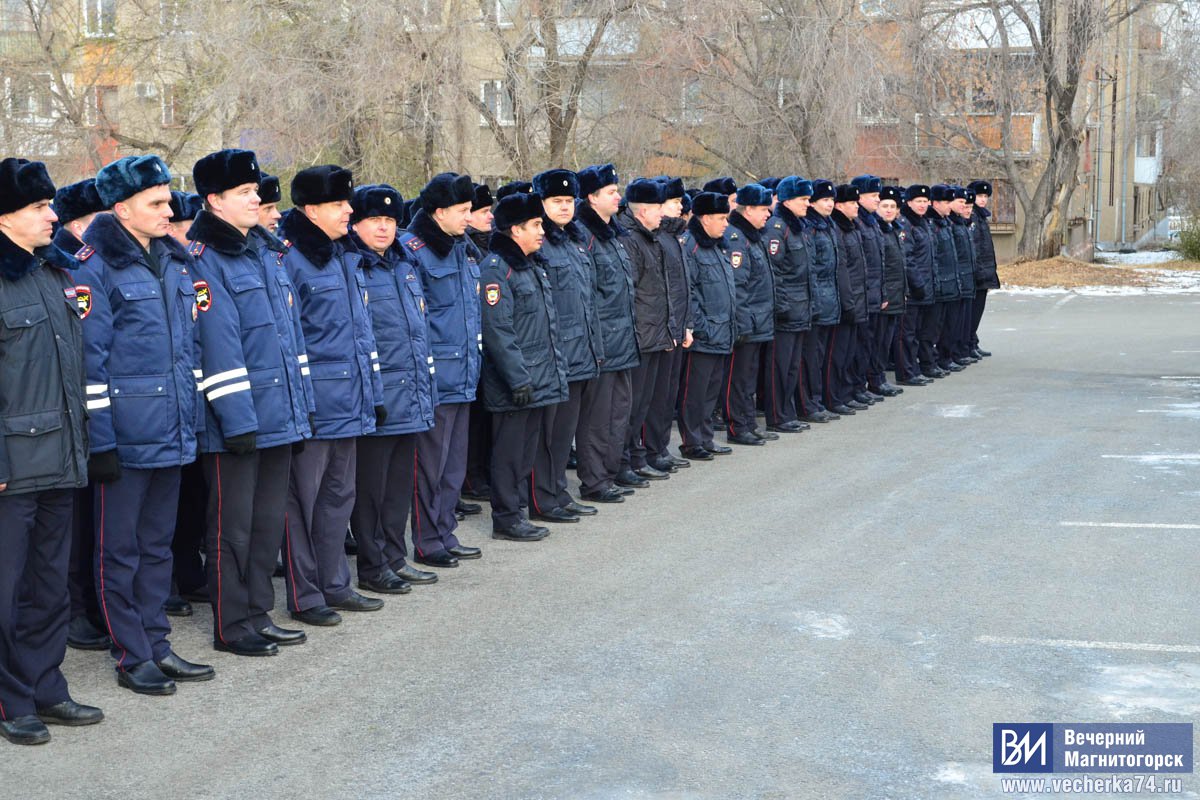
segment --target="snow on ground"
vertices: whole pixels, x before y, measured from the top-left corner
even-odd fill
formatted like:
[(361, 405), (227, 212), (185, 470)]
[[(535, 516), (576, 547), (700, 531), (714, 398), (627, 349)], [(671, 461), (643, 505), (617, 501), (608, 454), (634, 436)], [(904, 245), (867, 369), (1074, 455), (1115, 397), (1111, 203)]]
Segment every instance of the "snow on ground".
[(1182, 256), (1179, 252), (1172, 250), (1157, 250), (1129, 253), (1122, 253), (1097, 251), (1095, 259), (1096, 263), (1117, 266), (1137, 266), (1150, 265), (1182, 260)]

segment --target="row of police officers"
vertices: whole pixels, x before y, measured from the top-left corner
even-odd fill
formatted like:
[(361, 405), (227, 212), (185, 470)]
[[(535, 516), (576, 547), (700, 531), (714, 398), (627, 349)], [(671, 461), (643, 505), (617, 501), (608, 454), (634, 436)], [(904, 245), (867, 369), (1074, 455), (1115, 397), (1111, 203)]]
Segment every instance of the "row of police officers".
[[(337, 625), (343, 612), (377, 611), (382, 599), (437, 580), (437, 572), (483, 556), (455, 536), (461, 516), (482, 510), (461, 495), (490, 501), (493, 538), (532, 543), (550, 534), (544, 523), (573, 523), (691, 465), (865, 410), (906, 386), (924, 386), (983, 357), (976, 337), (988, 289), (998, 288), (987, 211), (989, 184), (888, 187), (871, 175), (840, 185), (792, 176), (739, 186), (723, 177), (693, 191), (667, 175), (621, 185), (614, 165), (550, 170), (492, 192), (463, 174), (438, 174), (409, 202), (389, 185), (356, 185), (350, 172), (333, 164), (305, 169), (293, 178), (286, 213), (278, 179), (263, 173), (252, 151), (223, 150), (201, 158), (191, 170), (196, 194), (171, 193), (168, 165), (154, 155), (122, 157), (86, 181), (56, 190), (43, 164), (12, 158), (0, 161), (0, 550), (0, 733), (17, 744), (48, 741), (46, 724), (93, 725), (104, 713), (72, 699), (60, 668), (67, 644), (110, 651), (119, 685), (139, 694), (172, 694), (178, 682), (210, 680), (215, 670), (175, 654), (169, 639), (173, 585), (211, 602), (214, 649), (242, 656), (270, 656), (307, 640), (305, 631), (276, 625), (273, 574), (281, 569), (289, 617), (312, 627)], [(357, 551), (355, 577), (345, 554), (349, 529)], [(566, 474), (573, 465), (580, 483), (575, 497)], [(681, 439), (677, 455), (668, 449), (675, 424)]]

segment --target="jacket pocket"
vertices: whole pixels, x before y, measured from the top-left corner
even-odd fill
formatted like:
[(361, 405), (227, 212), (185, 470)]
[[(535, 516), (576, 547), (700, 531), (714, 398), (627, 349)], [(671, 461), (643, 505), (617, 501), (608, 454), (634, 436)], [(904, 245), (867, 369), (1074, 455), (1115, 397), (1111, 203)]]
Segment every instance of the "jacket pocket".
[(228, 276), (228, 285), (238, 311), (240, 328), (244, 330), (274, 324), (274, 316), (271, 311), (264, 281), (259, 276), (248, 273)]
[(170, 384), (171, 375), (154, 376), (110, 378), (110, 389), (114, 428), (117, 442), (122, 445), (164, 444), (168, 442), (177, 424), (177, 410), (171, 400)]
[(279, 368), (268, 368), (257, 370), (251, 370), (248, 375), (258, 424), (258, 435), (286, 432), (288, 425), (292, 418), (292, 408), (284, 371)]
[(331, 420), (344, 419), (358, 416), (361, 397), (355, 398), (353, 375), (357, 368), (352, 361), (310, 362), (310, 375), (316, 397), (316, 418), (323, 420)]
[(58, 410), (4, 417), (3, 423), (11, 473), (10, 482), (49, 477), (65, 473), (66, 461), (66, 441), (62, 432), (63, 425), (62, 414)]

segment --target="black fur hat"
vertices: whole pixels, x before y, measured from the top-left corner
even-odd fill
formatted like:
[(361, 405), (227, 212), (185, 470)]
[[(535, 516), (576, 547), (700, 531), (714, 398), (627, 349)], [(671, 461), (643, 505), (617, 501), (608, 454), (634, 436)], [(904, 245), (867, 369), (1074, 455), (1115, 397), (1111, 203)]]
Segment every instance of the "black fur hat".
[(439, 208), (446, 208), (464, 203), (471, 203), (474, 199), (474, 185), (469, 176), (448, 172), (435, 175), (421, 191), (419, 195), (420, 206), (427, 212), (431, 212)]
[(236, 149), (225, 149), (207, 155), (198, 160), (194, 165), (192, 174), (197, 194), (205, 198), (210, 194), (217, 194), (245, 184), (260, 184), (262, 175), (259, 169), (257, 157), (252, 151)]
[(693, 216), (702, 216), (716, 214), (727, 214), (731, 211), (728, 196), (723, 194), (712, 192), (701, 192), (692, 199), (692, 210)]
[(0, 162), (0, 214), (7, 214), (19, 210), (42, 200), (53, 200), (56, 192), (44, 163), (16, 158), (7, 158)]
[(703, 191), (727, 195), (734, 194), (737, 190), (737, 185), (731, 177), (720, 177), (709, 181), (703, 185)]
[(259, 185), (259, 194), (261, 203), (265, 205), (279, 203), (282, 199), (281, 185), (278, 177), (261, 172), (261, 179)]
[(59, 188), (55, 194), (53, 201), (53, 207), (62, 225), (105, 210), (104, 206), (95, 187), (95, 178), (90, 178), (83, 181)]
[(682, 178), (674, 178), (664, 175), (654, 179), (663, 184), (666, 190), (666, 199), (672, 199), (683, 198), (686, 190)]
[(619, 183), (619, 177), (614, 164), (610, 164), (588, 166), (578, 173), (579, 193), (579, 198), (585, 198), (590, 195), (609, 185), (615, 185)]
[(497, 202), (515, 193), (529, 193), (533, 191), (533, 187), (531, 182), (523, 181), (511, 181), (499, 187), (494, 195)]
[(985, 180), (976, 180), (969, 183), (967, 188), (973, 191), (978, 195), (982, 195), (991, 196), (993, 193), (993, 188), (991, 183)]
[(879, 177), (867, 174), (857, 176), (851, 180), (851, 184), (859, 189), (860, 194), (877, 193), (881, 191), (882, 181)]
[(496, 206), (493, 224), (495, 230), (505, 230), (524, 223), (532, 219), (540, 219), (543, 214), (542, 196), (536, 193), (528, 192), (516, 192), (501, 199)]
[(490, 208), (493, 204), (493, 197), (490, 188), (487, 184), (474, 184), (474, 194), (472, 202), (471, 211), (473, 213), (484, 208)]
[(398, 224), (403, 214), (403, 205), (404, 201), (399, 191), (387, 184), (358, 186), (351, 197), (352, 214), (350, 220), (352, 224), (367, 218), (380, 216), (394, 218)]
[(826, 198), (836, 198), (836, 189), (831, 181), (824, 179), (818, 179), (813, 181), (812, 186), (812, 192), (810, 196), (810, 201), (814, 202)]
[(171, 173), (162, 159), (154, 155), (124, 157), (103, 167), (96, 176), (96, 189), (107, 210), (116, 204), (152, 187), (168, 184), (172, 178)]
[(774, 191), (783, 178), (778, 177), (769, 177), (758, 181), (759, 185), (763, 186)]
[(298, 207), (351, 200), (354, 186), (352, 172), (337, 165), (321, 165), (302, 170), (296, 174), (292, 181), (290, 191), (292, 203)]
[(541, 195), (543, 199), (552, 197), (565, 196), (577, 197), (579, 192), (579, 182), (575, 173), (565, 169), (552, 169), (540, 173), (534, 176), (532, 181), (533, 191)]
[(640, 178), (630, 182), (627, 186), (624, 199), (628, 203), (660, 204), (666, 201), (666, 188), (664, 184), (651, 179)]
[(904, 191), (904, 199), (907, 201), (919, 198), (931, 198), (931, 189), (928, 185), (914, 184), (907, 187)]
[(200, 195), (172, 190), (169, 205), (171, 212), (170, 222), (177, 223), (194, 220), (203, 206), (203, 200)]
[(901, 187), (888, 185), (889, 186), (881, 186), (879, 192), (880, 200), (891, 200), (895, 202), (899, 205), (904, 198), (904, 194)]
[(693, 209), (693, 202), (696, 196), (702, 193), (700, 189), (689, 188), (686, 189), (682, 198), (682, 214), (692, 213)]
[(835, 203), (855, 202), (859, 199), (860, 193), (859, 188), (851, 184), (843, 184), (837, 186), (835, 190)]

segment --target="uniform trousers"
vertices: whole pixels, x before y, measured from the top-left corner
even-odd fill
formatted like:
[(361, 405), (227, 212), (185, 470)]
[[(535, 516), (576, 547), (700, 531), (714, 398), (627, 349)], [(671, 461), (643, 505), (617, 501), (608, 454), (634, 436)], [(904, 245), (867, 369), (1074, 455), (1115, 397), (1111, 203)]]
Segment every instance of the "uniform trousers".
[(68, 580), (72, 618), (85, 617), (97, 628), (103, 627), (96, 590), (94, 568), (95, 535), (93, 489), (89, 487), (75, 490), (74, 507), (70, 545)]
[(652, 398), (650, 407), (645, 423), (643, 440), (647, 455), (652, 460), (670, 458), (669, 448), (672, 425), (677, 415), (682, 368), (687, 350), (678, 345), (667, 353), (666, 378), (665, 387)]
[(285, 522), (285, 572), (288, 608), (293, 612), (310, 610), (345, 600), (352, 593), (349, 568), (344, 547), (355, 496), (356, 464), (356, 438), (312, 439), (306, 441), (304, 450), (292, 456)]
[(800, 384), (803, 356), (804, 332), (777, 332), (768, 346), (768, 374), (765, 382), (763, 402), (766, 422), (768, 426), (777, 426), (797, 419), (797, 392)]
[(755, 391), (758, 377), (760, 359), (764, 344), (760, 342), (748, 342), (735, 346), (728, 365), (728, 373), (725, 400), (725, 413), (727, 424), (727, 431), (731, 436), (756, 431)]
[(979, 345), (978, 331), (985, 309), (988, 292), (988, 288), (977, 288), (972, 307), (972, 314), (971, 335), (970, 342), (972, 349), (978, 349)]
[(351, 527), (359, 547), (357, 557), (357, 573), (359, 580), (374, 581), (382, 577), (386, 570), (404, 568), (407, 558), (406, 535), (412, 503), (414, 480), (414, 461), (417, 433), (359, 437), (357, 444), (355, 501), (351, 516)]
[(826, 410), (823, 402), (826, 395), (824, 368), (830, 335), (834, 326), (814, 325), (804, 338), (801, 381), (803, 389), (799, 397), (799, 411), (801, 415), (806, 416)]
[(533, 509), (539, 513), (569, 504), (573, 499), (569, 493), (566, 472), (571, 447), (580, 419), (580, 411), (583, 397), (591, 380), (580, 380), (568, 384), (568, 398), (564, 402), (546, 408), (542, 420), (541, 443), (536, 452), (534, 464), (530, 479), (529, 496)]
[(881, 314), (877, 316), (876, 323), (875, 338), (872, 349), (872, 357), (871, 369), (868, 375), (868, 385), (877, 388), (886, 382), (886, 373), (889, 355), (892, 351), (892, 343), (896, 335), (899, 320), (902, 314)]
[(622, 469), (640, 469), (647, 465), (647, 447), (644, 442), (646, 421), (654, 399), (666, 395), (669, 387), (671, 351), (642, 352), (640, 364), (631, 371), (632, 400), (626, 440), (621, 465)]
[(581, 491), (584, 495), (602, 492), (611, 487), (620, 468), (629, 423), (632, 400), (632, 369), (602, 373), (586, 387), (582, 397), (579, 424), (576, 433), (577, 474), (581, 482)]
[(930, 374), (938, 367), (939, 357), (937, 346), (941, 330), (944, 324), (947, 304), (943, 301), (937, 301), (930, 305), (922, 307), (919, 319), (918, 340), (918, 352), (920, 368), (923, 374)]
[(467, 462), (464, 478), (461, 490), (477, 494), (487, 494), (490, 477), (490, 462), (492, 446), (492, 436), (491, 413), (487, 411), (481, 399), (470, 402), (468, 429)]
[(520, 507), (524, 492), (534, 468), (536, 454), (541, 444), (545, 407), (537, 407), (492, 414), (491, 504), (493, 529), (500, 530), (510, 528), (525, 518)]
[(920, 374), (917, 333), (921, 311), (926, 306), (917, 306), (910, 303), (906, 306), (904, 313), (898, 317), (898, 328), (894, 339), (893, 352), (896, 374), (899, 381), (909, 380)]
[(414, 468), (414, 495), (412, 509), (412, 523), (414, 550), (419, 557), (441, 554), (461, 545), (455, 534), (458, 524), (455, 512), (465, 475), (469, 429), (469, 403), (444, 403), (435, 407), (435, 423), (432, 429), (417, 434)]
[(825, 384), (826, 388), (826, 404), (828, 408), (844, 404), (854, 397), (854, 355), (857, 351), (858, 323), (839, 323), (832, 330), (826, 356)]
[(725, 379), (727, 355), (693, 351), (687, 353), (683, 370), (683, 388), (680, 399), (679, 429), (683, 446), (702, 447), (713, 444), (712, 410), (719, 400)]

